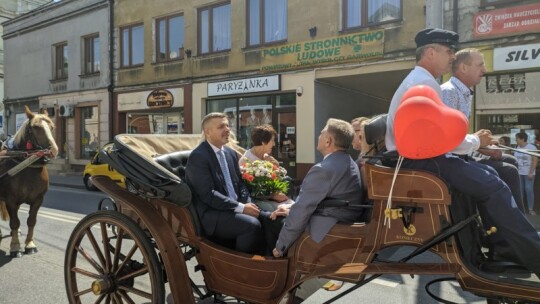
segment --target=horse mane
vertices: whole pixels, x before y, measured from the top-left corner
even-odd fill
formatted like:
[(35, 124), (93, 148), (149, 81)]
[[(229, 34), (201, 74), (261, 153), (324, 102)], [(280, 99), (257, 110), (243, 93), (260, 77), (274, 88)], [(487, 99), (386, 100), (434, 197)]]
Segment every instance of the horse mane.
[(25, 130), (28, 125), (30, 122), (29, 118), (25, 121), (24, 121), (20, 128), (19, 128), (14, 136), (14, 142), (15, 146), (20, 146), (24, 138), (23, 139), (25, 131)]

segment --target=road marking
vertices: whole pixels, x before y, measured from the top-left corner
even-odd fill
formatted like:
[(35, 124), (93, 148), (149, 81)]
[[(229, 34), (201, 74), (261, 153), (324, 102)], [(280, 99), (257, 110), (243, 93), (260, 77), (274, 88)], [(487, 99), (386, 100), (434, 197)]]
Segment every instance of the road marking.
[(397, 282), (385, 279), (381, 279), (377, 278), (370, 283), (372, 283), (388, 287), (394, 288), (398, 286), (400, 284)]
[[(69, 223), (77, 224), (82, 218), (83, 217), (78, 217), (67, 215), (62, 214), (55, 212), (51, 212), (40, 209), (38, 212), (38, 216), (44, 217), (50, 219), (56, 220)], [(29, 209), (29, 207), (25, 206), (21, 206), (19, 210), (19, 212), (24, 212), (28, 213)]]

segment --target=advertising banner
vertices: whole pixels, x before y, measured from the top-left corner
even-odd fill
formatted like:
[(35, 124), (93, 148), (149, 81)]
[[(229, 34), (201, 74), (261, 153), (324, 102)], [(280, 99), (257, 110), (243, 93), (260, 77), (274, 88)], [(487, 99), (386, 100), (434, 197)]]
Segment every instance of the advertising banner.
[(261, 71), (267, 71), (282, 70), (303, 67), (308, 67), (364, 60), (383, 57), (384, 48), (384, 30), (376, 30), (378, 31), (363, 32), (317, 40), (313, 40), (265, 48), (261, 49)]
[(535, 68), (540, 67), (540, 43), (535, 44), (522, 45), (499, 48), (495, 48), (493, 52), (493, 70), (496, 71), (522, 69)]
[(474, 15), (474, 29), (473, 36), (479, 38), (506, 34), (540, 30), (540, 3), (538, 4), (526, 5), (494, 10), (484, 11), (478, 13)]

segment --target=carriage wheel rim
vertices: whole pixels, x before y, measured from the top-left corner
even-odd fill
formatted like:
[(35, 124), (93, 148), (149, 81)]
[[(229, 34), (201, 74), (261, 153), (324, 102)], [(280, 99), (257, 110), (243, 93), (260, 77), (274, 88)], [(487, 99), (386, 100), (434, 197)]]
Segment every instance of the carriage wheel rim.
[[(70, 238), (66, 252), (65, 265), (65, 275), (66, 289), (70, 303), (97, 303), (104, 299), (107, 302), (142, 302), (140, 301), (129, 301), (133, 299), (142, 299), (146, 302), (164, 302), (164, 288), (163, 275), (160, 263), (154, 248), (144, 231), (130, 218), (118, 212), (110, 211), (99, 211), (84, 218), (75, 228)], [(117, 237), (111, 232), (111, 225), (116, 227), (122, 234)], [(124, 242), (128, 246), (122, 246)], [(108, 248), (107, 253), (104, 248)]]

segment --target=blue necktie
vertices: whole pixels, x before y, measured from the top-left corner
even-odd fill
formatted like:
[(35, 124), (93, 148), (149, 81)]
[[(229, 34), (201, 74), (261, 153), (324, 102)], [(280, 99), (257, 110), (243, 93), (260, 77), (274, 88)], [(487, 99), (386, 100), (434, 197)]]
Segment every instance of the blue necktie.
[(228, 168), (227, 164), (223, 150), (219, 150), (217, 153), (219, 163), (224, 177), (228, 194), (228, 196), (232, 199), (236, 201), (237, 199), (237, 195), (234, 189), (230, 174)]

